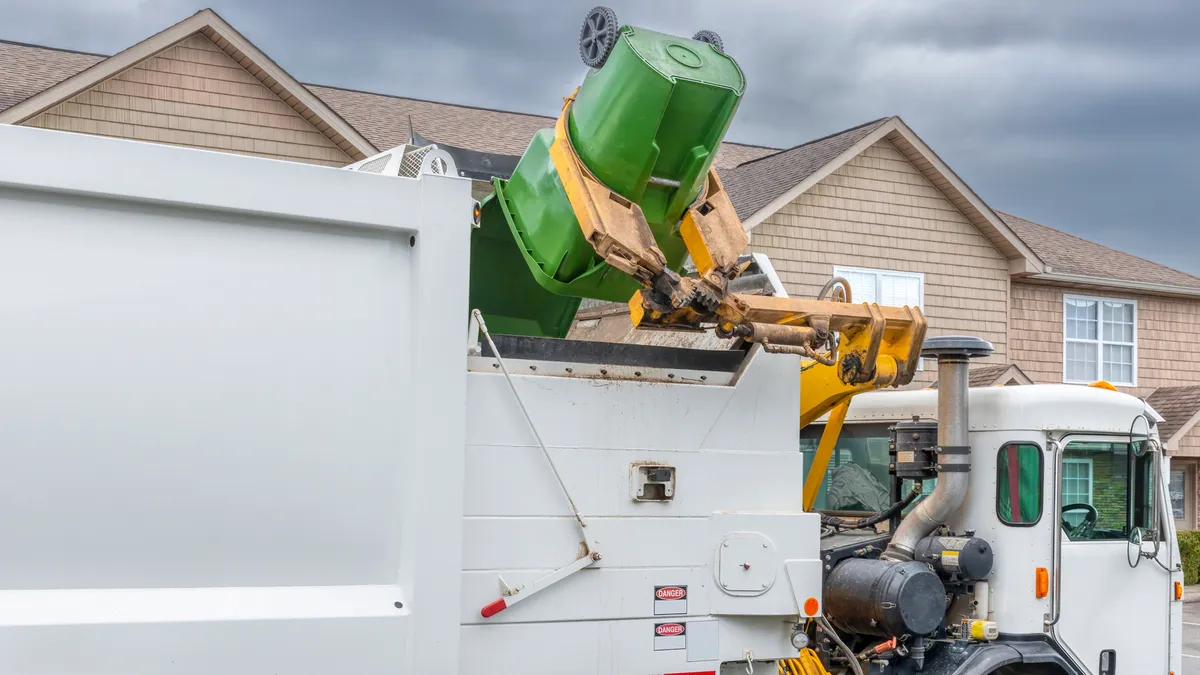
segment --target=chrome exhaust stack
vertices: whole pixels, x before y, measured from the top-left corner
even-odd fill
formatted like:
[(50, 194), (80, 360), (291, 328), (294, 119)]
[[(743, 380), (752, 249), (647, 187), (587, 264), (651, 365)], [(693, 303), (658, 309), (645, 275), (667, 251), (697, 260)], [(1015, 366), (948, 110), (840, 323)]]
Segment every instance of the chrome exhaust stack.
[(976, 337), (966, 336), (944, 336), (927, 339), (922, 346), (922, 357), (938, 359), (937, 451), (938, 472), (936, 487), (930, 496), (924, 500), (900, 523), (882, 558), (900, 562), (913, 560), (917, 543), (940, 527), (962, 504), (966, 496), (970, 466), (968, 399), (970, 359), (988, 356), (994, 351), (993, 344)]

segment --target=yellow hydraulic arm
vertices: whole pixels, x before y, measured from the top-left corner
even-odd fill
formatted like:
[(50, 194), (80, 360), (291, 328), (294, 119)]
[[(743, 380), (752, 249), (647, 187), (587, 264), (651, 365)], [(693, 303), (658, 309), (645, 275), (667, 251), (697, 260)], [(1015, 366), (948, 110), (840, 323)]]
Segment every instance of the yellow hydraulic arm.
[(831, 412), (804, 487), (804, 508), (811, 511), (852, 396), (863, 391), (908, 384), (914, 375), (926, 329), (926, 320), (918, 308), (852, 304), (848, 284), (839, 279), (842, 289), (830, 299), (801, 299), (745, 295), (728, 292), (728, 283), (743, 271), (738, 261), (749, 240), (716, 171), (709, 171), (704, 187), (679, 224), (679, 232), (698, 271), (698, 278), (682, 277), (665, 266), (665, 260), (639, 208), (610, 190), (585, 168), (569, 141), (565, 119), (574, 97), (570, 97), (557, 126), (551, 156), (584, 235), (604, 260), (638, 280), (644, 287), (629, 300), (632, 321), (636, 327), (685, 330), (715, 328), (718, 334), (761, 344), (767, 351), (797, 354), (811, 360), (801, 372), (801, 428)]

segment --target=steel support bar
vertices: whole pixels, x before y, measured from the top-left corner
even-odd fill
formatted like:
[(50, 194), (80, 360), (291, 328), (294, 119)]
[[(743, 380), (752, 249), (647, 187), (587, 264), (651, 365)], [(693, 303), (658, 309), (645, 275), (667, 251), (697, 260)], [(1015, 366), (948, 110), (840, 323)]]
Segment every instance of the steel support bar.
[(838, 438), (847, 414), (851, 398), (847, 396), (844, 401), (837, 405), (831, 412), (822, 434), (813, 462), (806, 477), (803, 492), (803, 508), (805, 512), (811, 512), (823, 481)]
[(599, 555), (591, 554), (582, 557), (567, 565), (557, 569), (526, 586), (513, 589), (510, 595), (501, 598), (485, 606), (481, 611), (481, 617), (488, 618), (522, 601), (581, 570), (593, 564), (599, 560)]

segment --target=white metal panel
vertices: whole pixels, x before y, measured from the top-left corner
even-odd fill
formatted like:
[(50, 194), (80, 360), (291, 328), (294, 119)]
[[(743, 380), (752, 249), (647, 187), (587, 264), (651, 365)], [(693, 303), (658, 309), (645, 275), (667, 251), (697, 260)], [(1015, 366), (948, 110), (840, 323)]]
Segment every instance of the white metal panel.
[[(995, 554), (992, 570), (987, 579), (992, 589), (991, 619), (997, 623), (1001, 632), (1007, 634), (1042, 634), (1044, 617), (1050, 610), (1050, 597), (1038, 599), (1035, 594), (1035, 577), (1037, 568), (1053, 569), (1053, 528), (1059, 526), (1059, 518), (1052, 514), (1054, 479), (1054, 455), (1048, 451), (1045, 431), (1001, 431), (997, 432), (976, 432), (971, 434), (972, 452), (968, 491), (962, 507), (949, 521), (950, 527), (958, 532), (972, 530), (979, 537), (989, 542)], [(997, 464), (999, 448), (1010, 442), (1032, 443), (1041, 448), (1043, 464), (1042, 514), (1036, 525), (1018, 527), (1001, 523), (996, 514)]]
[[(720, 658), (745, 658), (738, 644), (765, 660), (793, 655), (789, 630), (799, 611), (786, 561), (803, 558), (819, 573), (799, 576), (805, 597), (820, 596), (818, 517), (799, 512), (804, 460), (798, 451), (799, 359), (756, 352), (731, 385), (723, 386), (520, 375), (513, 380), (570, 493), (587, 522), (586, 535), (603, 557), (598, 562), (486, 620), (479, 611), (501, 595), (500, 577), (510, 587), (525, 586), (581, 555), (579, 529), (506, 381), (499, 374), (471, 372), (469, 376), (468, 455), (464, 501), (462, 621), (464, 668), (486, 653), (488, 668), (541, 672), (516, 645), (530, 639), (547, 651), (538, 658), (552, 665), (559, 650), (570, 644), (569, 661), (590, 673), (656, 673), (715, 669), (713, 664), (689, 663), (680, 657), (718, 647), (694, 643), (705, 630), (655, 638), (654, 623), (686, 622), (720, 613)], [(753, 571), (777, 581), (747, 598), (716, 593), (719, 542), (730, 532), (761, 532), (773, 542), (769, 556), (755, 558)], [(631, 499), (629, 473), (635, 462), (655, 462), (675, 467), (675, 498), (661, 503), (636, 503)], [(654, 616), (656, 587), (687, 586), (685, 615)], [(728, 641), (728, 626), (745, 626), (748, 616), (764, 617), (756, 628)]]
[(413, 254), (407, 236), (365, 231), (355, 236), (335, 230), (124, 204), (118, 209), (92, 199), (0, 191), (0, 286), (26, 289), (0, 297), (5, 327), (0, 333), (0, 371), (8, 385), (0, 389), (0, 440), (13, 460), (0, 475), (0, 505), (32, 516), (6, 522), (3, 537), (13, 552), (0, 557), (0, 583), (9, 588), (105, 588), (394, 583), (400, 540), (383, 534), (397, 532), (404, 463), (413, 404), (411, 360), (387, 356), (410, 348), (413, 302), (402, 290), (409, 284)]
[[(463, 628), (461, 672), (519, 672), (525, 675), (559, 675), (565, 668), (582, 675), (643, 674), (714, 671), (719, 661), (698, 662), (688, 661), (688, 650), (654, 651), (653, 643), (655, 619), (598, 623), (589, 622), (525, 623), (468, 626)], [(795, 649), (790, 644), (791, 625), (775, 617), (731, 618), (718, 618), (718, 652), (720, 661), (743, 661), (748, 650), (757, 659), (780, 658), (769, 654), (794, 656)], [(713, 617), (694, 617), (705, 622)], [(529, 645), (537, 645), (531, 656)]]
[[(3, 522), (0, 594), (7, 597), (0, 630), (0, 671), (30, 673), (253, 672), (344, 673), (350, 653), (355, 673), (456, 671), (462, 485), (429, 483), (425, 475), (462, 475), (465, 353), (442, 336), (459, 332), (466, 312), (467, 255), (469, 183), (458, 179), (399, 180), (245, 157), (0, 126), (0, 282), (12, 292), (0, 294), (0, 445), (7, 459), (0, 475), (0, 509), (22, 516)], [(53, 589), (57, 596), (12, 595), (20, 589)], [(161, 601), (180, 587), (179, 603)]]
[[(24, 675), (131, 675), (153, 674), (192, 675), (277, 673), (326, 675), (346, 673), (351, 663), (354, 673), (385, 673), (408, 672), (396, 665), (410, 661), (414, 645), (404, 637), (412, 632), (411, 617), (381, 618), (373, 617), (274, 621), (236, 621), (179, 623), (95, 624), (64, 624), (53, 626), (15, 626), (0, 628), (0, 671)], [(455, 654), (446, 654), (439, 669), (425, 672), (455, 673)]]
[[(716, 510), (801, 510), (801, 496), (792, 480), (763, 480), (767, 477), (792, 475), (803, 468), (794, 454), (754, 451), (657, 452), (648, 450), (621, 450), (586, 448), (551, 448), (551, 453), (580, 510), (587, 516), (657, 516), (662, 515), (706, 517)], [(540, 449), (535, 446), (469, 446), (467, 450), (465, 516), (495, 515), (512, 516), (566, 516), (571, 513)], [(661, 463), (676, 468), (676, 492), (670, 503), (636, 502), (631, 499), (629, 476), (631, 466), (639, 461)]]
[[(464, 519), (462, 570), (498, 570), (553, 569), (569, 563), (578, 556), (580, 538), (578, 526), (572, 518), (473, 517)], [(707, 564), (716, 544), (716, 540), (709, 542), (708, 518), (618, 518), (588, 518), (588, 534), (597, 544), (604, 558), (593, 567), (682, 567)]]
[[(795, 357), (757, 352), (733, 386), (715, 386), (514, 375), (513, 380), (545, 443), (551, 447), (586, 447), (620, 449), (647, 449), (663, 452), (682, 450), (747, 448), (763, 452), (797, 452), (799, 396), (799, 360)], [(503, 375), (492, 373), (473, 373), (469, 376), (467, 442), (471, 445), (537, 445)]]
[[(151, 203), (165, 206), (266, 216), (304, 222), (415, 231), (423, 228), (416, 199), (420, 191), (417, 180), (408, 184), (385, 177), (301, 163), (26, 127), (0, 124), (0, 185), (31, 191), (90, 195), (125, 202)], [(470, 225), (470, 194), (463, 202), (436, 206), (454, 214), (461, 210), (461, 222)]]
[[(1039, 384), (1016, 387), (969, 388), (970, 426), (972, 431), (1007, 430), (1052, 430), (1061, 431), (1080, 430), (1128, 433), (1134, 416), (1145, 414), (1152, 422), (1160, 417), (1144, 401), (1128, 394), (1089, 386), (1053, 384)], [(847, 423), (904, 420), (915, 414), (925, 419), (936, 419), (937, 390), (908, 390), (866, 393), (853, 397), (847, 416)]]

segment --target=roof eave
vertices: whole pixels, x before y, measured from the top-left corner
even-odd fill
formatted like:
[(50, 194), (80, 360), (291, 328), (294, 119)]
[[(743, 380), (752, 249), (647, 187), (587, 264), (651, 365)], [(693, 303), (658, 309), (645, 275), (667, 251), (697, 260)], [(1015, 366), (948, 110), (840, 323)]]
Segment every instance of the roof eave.
[(1137, 291), (1149, 294), (1189, 297), (1200, 297), (1200, 288), (1195, 288), (1165, 284), (1159, 284), (1115, 279), (1083, 275), (1068, 274), (1051, 272), (1045, 272), (1030, 275), (1024, 278), (1031, 280), (1036, 280), (1126, 290)]
[(767, 218), (806, 192), (839, 168), (880, 140), (887, 139), (940, 191), (977, 227), (1012, 264), (1014, 275), (1044, 272), (1045, 264), (1011, 228), (980, 198), (898, 117), (893, 116), (848, 149), (831, 160), (801, 182), (743, 220), (743, 227), (748, 232)]
[(983, 233), (1002, 254), (1011, 261), (1025, 261), (1026, 267), (1036, 272), (1044, 272), (1045, 264), (1037, 254), (902, 120), (895, 117), (896, 129), (885, 136), (939, 191)]

